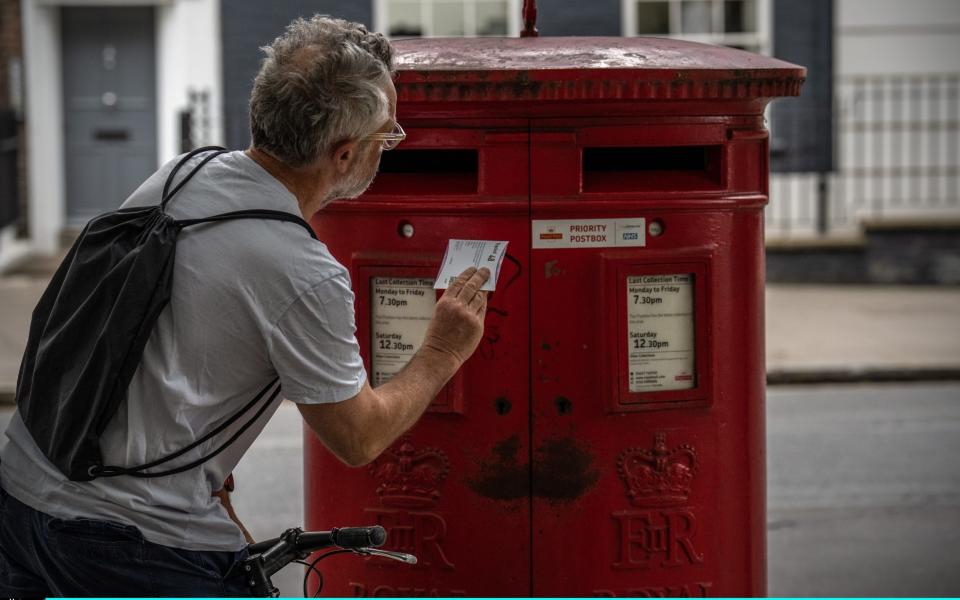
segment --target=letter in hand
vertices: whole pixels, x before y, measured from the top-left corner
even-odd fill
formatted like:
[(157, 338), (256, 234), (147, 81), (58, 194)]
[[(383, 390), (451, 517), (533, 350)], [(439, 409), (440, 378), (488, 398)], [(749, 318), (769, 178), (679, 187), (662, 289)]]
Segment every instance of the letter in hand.
[(429, 326), (423, 343), (423, 347), (448, 355), (457, 361), (458, 368), (472, 355), (482, 338), (487, 307), (488, 292), (478, 289), (490, 278), (490, 271), (485, 267), (478, 270), (472, 267), (464, 271), (447, 288), (437, 303), (434, 315)]

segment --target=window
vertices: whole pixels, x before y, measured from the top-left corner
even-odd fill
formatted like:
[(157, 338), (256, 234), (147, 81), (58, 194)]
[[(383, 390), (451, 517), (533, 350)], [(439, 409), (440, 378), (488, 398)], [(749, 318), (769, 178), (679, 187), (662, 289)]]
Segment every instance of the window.
[(677, 38), (698, 42), (729, 46), (766, 54), (770, 53), (768, 17), (770, 0), (622, 0), (622, 29), (625, 36), (647, 35)]
[(374, 24), (376, 29), (392, 38), (415, 37), (465, 37), (488, 36), (518, 36), (520, 26), (520, 0), (375, 0)]

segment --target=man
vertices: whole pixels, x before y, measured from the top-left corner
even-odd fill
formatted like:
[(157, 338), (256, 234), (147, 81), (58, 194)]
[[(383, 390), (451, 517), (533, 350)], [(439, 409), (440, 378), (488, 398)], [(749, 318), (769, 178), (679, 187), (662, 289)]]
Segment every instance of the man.
[[(280, 220), (237, 220), (185, 229), (178, 240), (171, 301), (159, 318), (129, 388), (128, 397), (99, 439), (105, 463), (126, 466), (143, 464), (184, 447), (231, 416), (274, 377), (281, 379), (282, 396), (296, 403), (307, 424), (339, 459), (354, 467), (370, 462), (414, 423), (453, 374), (474, 351), (482, 335), (487, 293), (478, 291), (490, 273), (467, 271), (441, 296), (421, 349), (403, 372), (374, 391), (367, 382), (355, 335), (353, 297), (347, 271), (301, 228)], [(81, 483), (69, 481), (40, 452), (17, 413), (9, 425), (0, 470), (0, 596), (80, 595), (247, 595), (242, 581), (224, 578), (231, 566), (244, 557), (246, 539), (224, 503), (223, 483), (274, 411), (274, 405), (227, 450), (195, 469), (154, 480), (123, 476)], [(333, 199), (357, 197), (373, 180), (381, 152), (396, 145), (404, 136), (395, 119), (396, 93), (392, 81), (392, 51), (387, 40), (357, 24), (329, 18), (298, 19), (269, 48), (251, 95), (251, 149), (219, 155), (200, 170), (168, 205), (168, 214), (181, 219), (252, 208), (278, 209), (308, 219)], [(157, 204), (172, 162), (142, 184), (124, 204), (131, 206)], [(189, 463), (223, 443), (240, 425), (233, 425), (219, 436), (163, 468)]]

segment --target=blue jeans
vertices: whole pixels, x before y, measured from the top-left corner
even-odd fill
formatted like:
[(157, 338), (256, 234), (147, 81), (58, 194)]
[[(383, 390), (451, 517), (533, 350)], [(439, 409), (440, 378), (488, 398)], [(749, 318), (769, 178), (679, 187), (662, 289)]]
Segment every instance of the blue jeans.
[(206, 552), (177, 549), (147, 542), (136, 527), (111, 522), (88, 519), (58, 519), (37, 511), (15, 499), (0, 488), (0, 597), (91, 596), (250, 596), (241, 578), (227, 572), (247, 555), (246, 550), (238, 552)]

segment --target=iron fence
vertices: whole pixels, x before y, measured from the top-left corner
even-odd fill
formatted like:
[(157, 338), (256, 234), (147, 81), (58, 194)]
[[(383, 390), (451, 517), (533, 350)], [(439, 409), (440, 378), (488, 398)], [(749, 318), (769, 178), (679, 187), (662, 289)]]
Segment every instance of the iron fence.
[(18, 163), (20, 151), (18, 133), (18, 119), (16, 113), (11, 110), (0, 110), (0, 228), (16, 222), (20, 215), (20, 198), (19, 193), (20, 187)]
[(188, 93), (188, 103), (186, 108), (179, 113), (179, 135), (181, 152), (188, 152), (198, 147), (210, 145), (212, 136), (211, 109), (211, 100), (209, 91), (205, 90), (197, 91), (191, 89)]
[(768, 235), (773, 237), (816, 236), (857, 233), (865, 221), (955, 218), (960, 220), (960, 74), (850, 77), (837, 79), (834, 121), (836, 170), (830, 173), (812, 173), (772, 174), (767, 222)]

